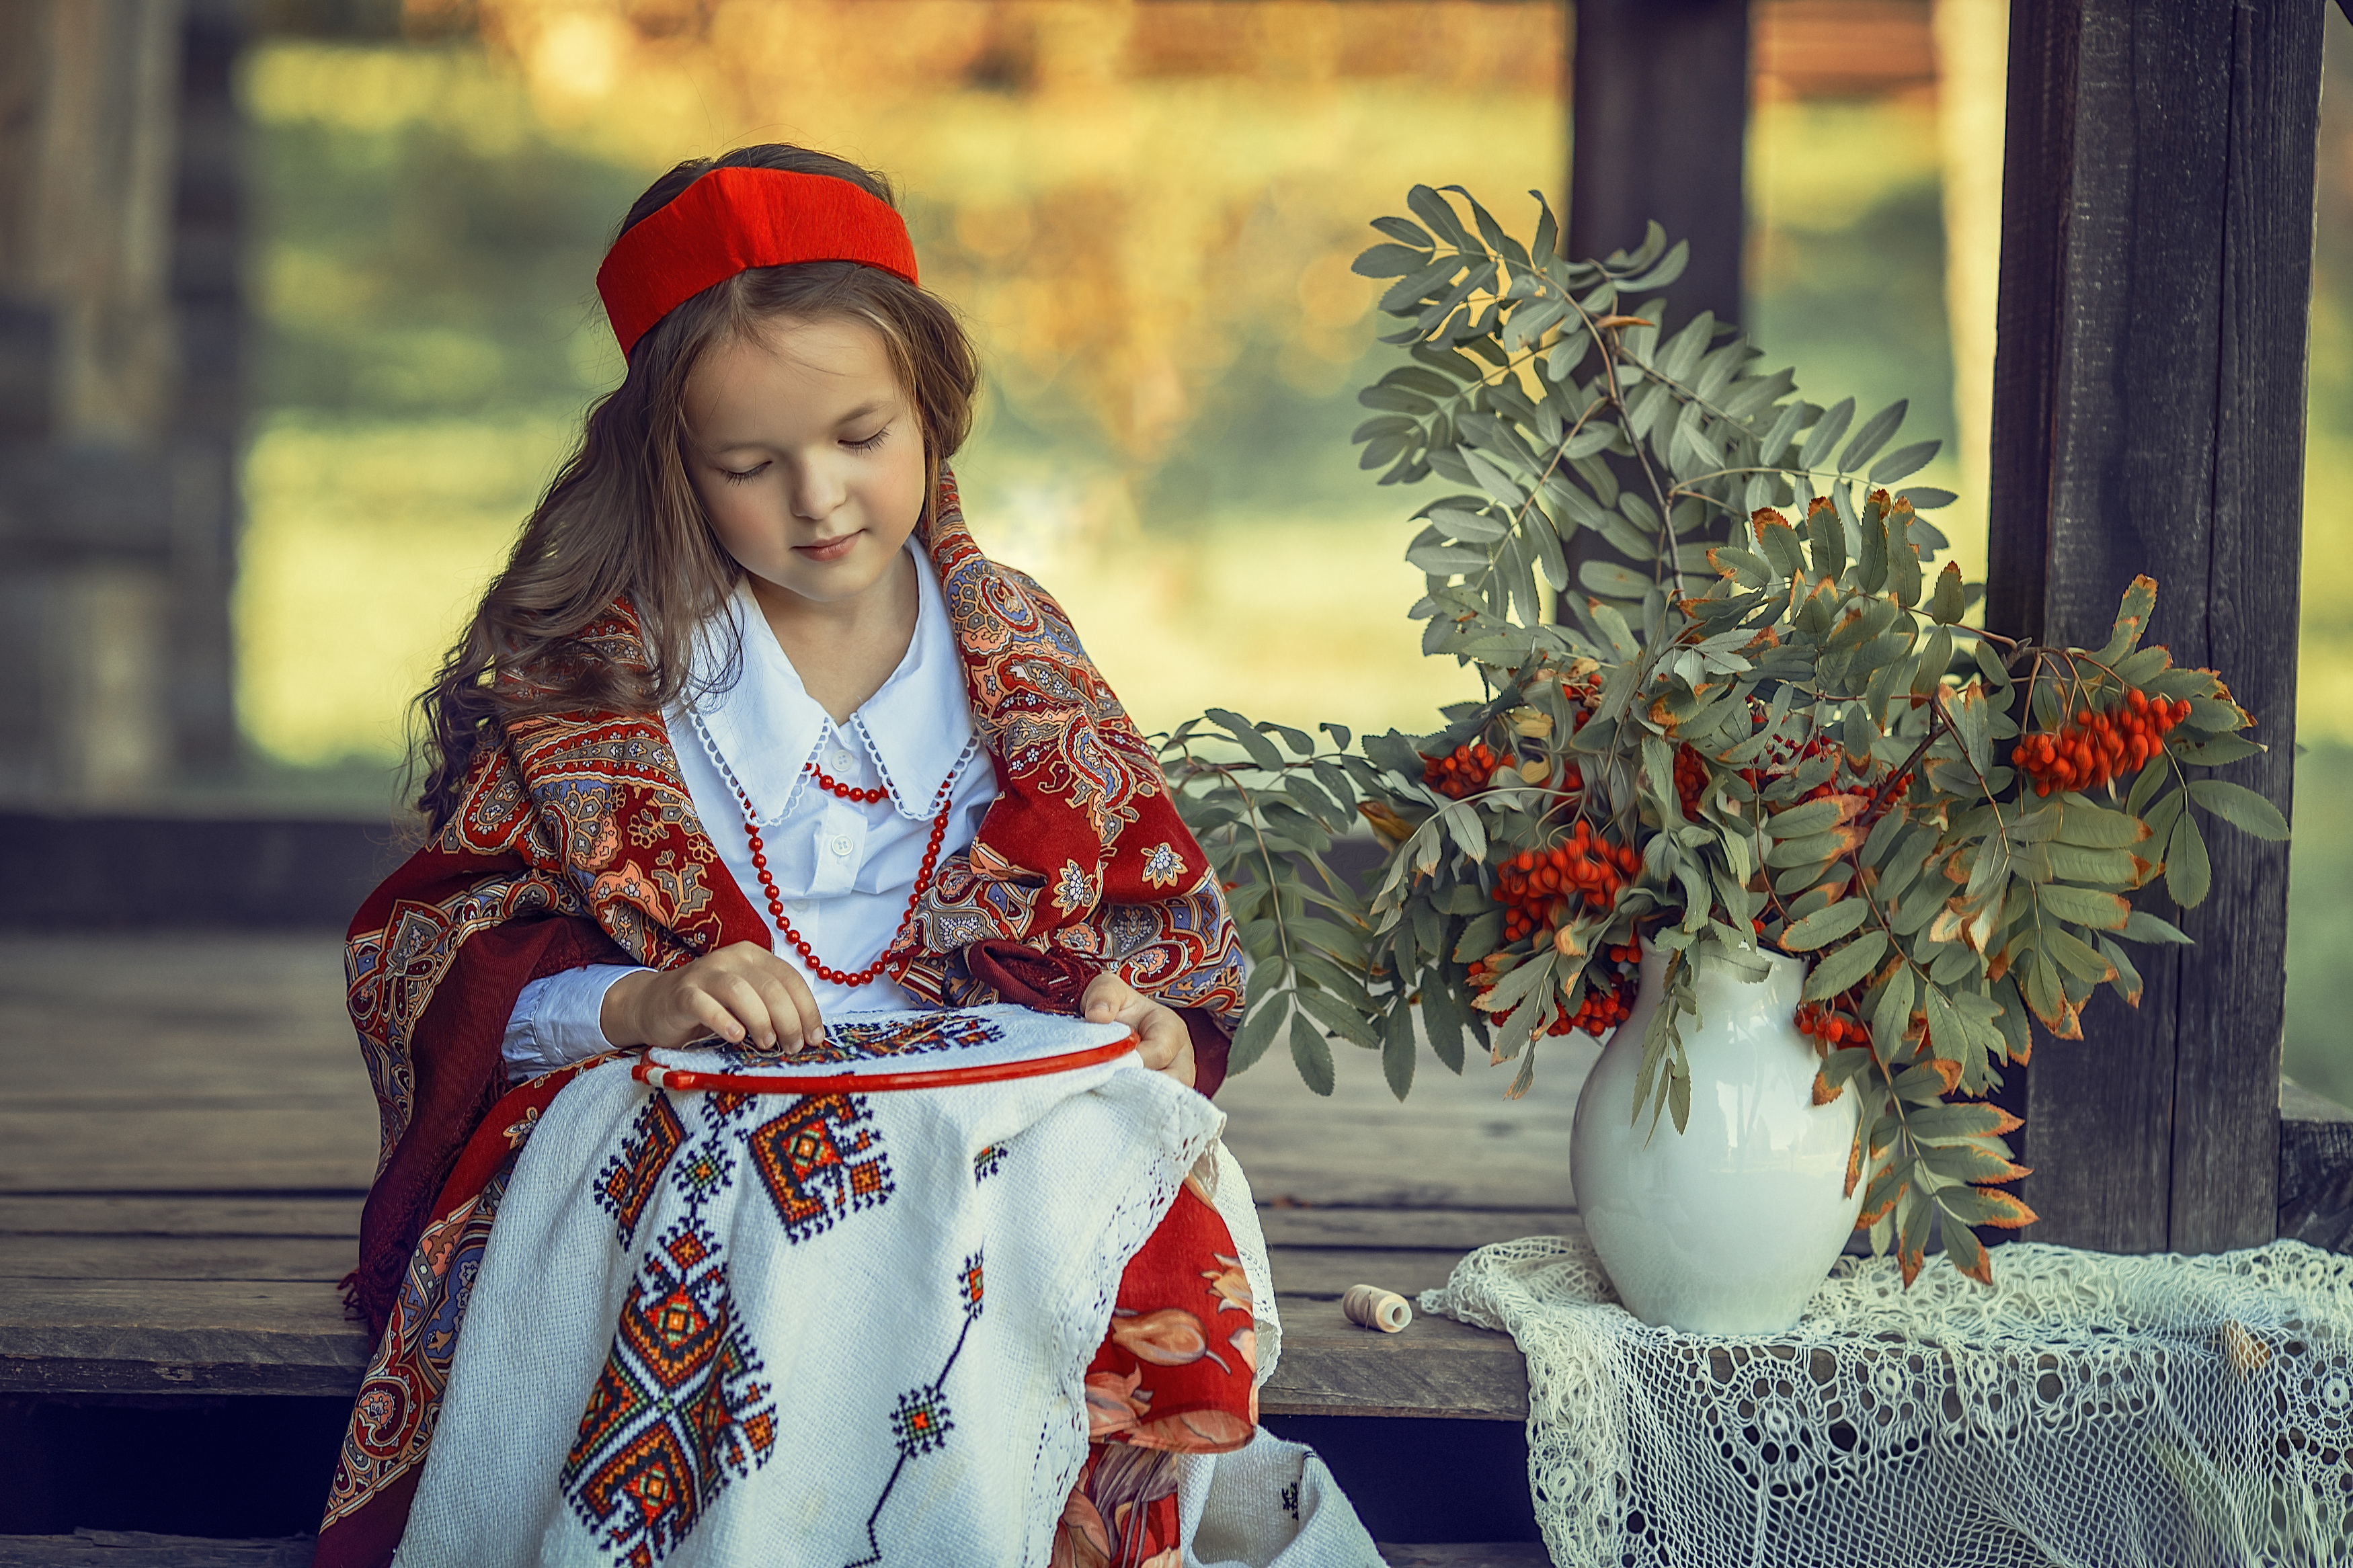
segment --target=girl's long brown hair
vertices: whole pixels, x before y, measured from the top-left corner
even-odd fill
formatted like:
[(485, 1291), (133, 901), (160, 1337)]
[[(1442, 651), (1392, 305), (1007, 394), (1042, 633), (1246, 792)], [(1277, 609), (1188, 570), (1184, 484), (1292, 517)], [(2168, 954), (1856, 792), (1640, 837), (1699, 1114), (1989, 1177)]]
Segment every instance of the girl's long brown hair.
[[(420, 811), (436, 835), (456, 811), (470, 766), (504, 722), (550, 712), (653, 712), (681, 696), (690, 678), (692, 633), (732, 593), (743, 570), (718, 543), (683, 464), (685, 383), (701, 356), (715, 344), (754, 333), (771, 318), (860, 320), (881, 333), (900, 384), (917, 411), (928, 474), (959, 447), (969, 428), (978, 361), (955, 313), (936, 297), (883, 270), (849, 262), (818, 262), (749, 270), (709, 289), (674, 310), (635, 344), (622, 384), (591, 406), (581, 440), (522, 527), (509, 560), (416, 704), (422, 724)], [(703, 174), (723, 165), (765, 167), (841, 178), (895, 205), (887, 178), (829, 155), (783, 144), (764, 144), (681, 163), (656, 181), (628, 211), (621, 233), (661, 208)], [(648, 663), (641, 669), (614, 663), (578, 635), (627, 595), (643, 626)]]

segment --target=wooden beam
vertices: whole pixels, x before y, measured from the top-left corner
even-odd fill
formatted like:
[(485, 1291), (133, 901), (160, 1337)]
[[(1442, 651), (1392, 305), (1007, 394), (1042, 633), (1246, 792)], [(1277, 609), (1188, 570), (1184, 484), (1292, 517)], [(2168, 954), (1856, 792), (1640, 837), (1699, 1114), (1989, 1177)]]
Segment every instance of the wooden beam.
[[(2292, 776), (2306, 374), (2324, 0), (2136, 5), (2127, 0), (2013, 0), (1992, 469), (1989, 625), (2056, 642), (2098, 645), (2131, 576), (2147, 571), (2162, 587), (2150, 640), (2170, 647), (2178, 662), (2219, 668), (2273, 750), (2225, 772), (2287, 809)], [(2023, 1087), (2026, 1200), (2043, 1218), (2029, 1237), (2113, 1250), (2202, 1252), (2263, 1242), (2274, 1234), (2287, 866), (2285, 849), (2223, 829), (2212, 833), (2213, 894), (2179, 921), (2199, 945), (2149, 952), (2141, 961), (2147, 989), (2136, 1013), (2104, 990), (2084, 1016), (2084, 1042), (2042, 1042)]]
[(1639, 246), (1651, 219), (1692, 246), (1692, 266), (1667, 293), (1680, 317), (1711, 310), (1723, 321), (1737, 321), (1742, 313), (1743, 179), (1748, 89), (1748, 0), (1578, 0), (1572, 8), (1571, 172), (1567, 216), (1567, 252), (1581, 258)]

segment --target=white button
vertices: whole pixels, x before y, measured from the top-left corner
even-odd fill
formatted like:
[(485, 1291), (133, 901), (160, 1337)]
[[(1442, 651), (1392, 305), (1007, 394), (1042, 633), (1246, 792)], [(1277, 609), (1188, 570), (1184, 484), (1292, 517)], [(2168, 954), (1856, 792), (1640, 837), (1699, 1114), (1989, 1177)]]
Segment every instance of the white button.
[(851, 853), (853, 846), (850, 839), (845, 835), (836, 835), (831, 841), (830, 848), (837, 857), (847, 857)]
[(847, 770), (852, 760), (849, 752), (838, 748), (830, 753), (828, 760), (832, 768), (837, 771)]

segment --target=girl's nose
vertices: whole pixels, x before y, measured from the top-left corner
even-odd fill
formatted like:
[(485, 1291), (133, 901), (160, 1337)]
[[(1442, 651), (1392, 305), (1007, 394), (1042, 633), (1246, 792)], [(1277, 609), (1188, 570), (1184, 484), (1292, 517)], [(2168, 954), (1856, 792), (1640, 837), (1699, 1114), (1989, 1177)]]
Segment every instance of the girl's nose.
[(794, 516), (808, 521), (821, 521), (840, 507), (846, 496), (846, 485), (831, 465), (820, 459), (797, 465), (787, 498)]

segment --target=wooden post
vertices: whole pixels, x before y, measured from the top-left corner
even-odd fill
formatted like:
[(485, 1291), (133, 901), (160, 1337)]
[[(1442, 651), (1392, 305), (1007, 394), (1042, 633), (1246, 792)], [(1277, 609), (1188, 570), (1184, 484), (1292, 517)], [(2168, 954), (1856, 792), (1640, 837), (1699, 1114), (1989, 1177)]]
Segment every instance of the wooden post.
[(76, 800), (141, 798), (192, 774), (225, 774), (237, 759), (228, 660), (235, 458), (243, 436), (238, 384), (240, 148), (230, 73), (250, 8), (239, 0), (0, 0), (0, 659), (17, 678), (0, 685), (0, 794)]
[(1711, 310), (1723, 321), (1738, 321), (1742, 312), (1743, 174), (1748, 88), (1748, 0), (1578, 0), (1572, 5), (1571, 173), (1567, 214), (1567, 254), (1583, 258), (1640, 245), (1651, 219), (1692, 246), (1692, 265), (1667, 294), (1679, 318)]
[[(1992, 438), (1989, 625), (1998, 630), (2093, 647), (2105, 640), (2121, 590), (2137, 571), (2158, 578), (2161, 595), (2150, 636), (2186, 664), (2217, 667), (2273, 750), (2223, 772), (2287, 809), (2291, 796), (2306, 379), (2324, 0), (2012, 0), (2000, 315)], [(2083, 1042), (2039, 1041), (2031, 1071), (2005, 1092), (2024, 1116), (2025, 1199), (2042, 1217), (2027, 1237), (2111, 1250), (2203, 1252), (2262, 1243), (2274, 1235), (2287, 852), (2216, 825), (2211, 898), (2178, 920), (2198, 945), (2150, 950), (2140, 961), (2147, 988), (2136, 1013), (2105, 989), (2084, 1013)]]

